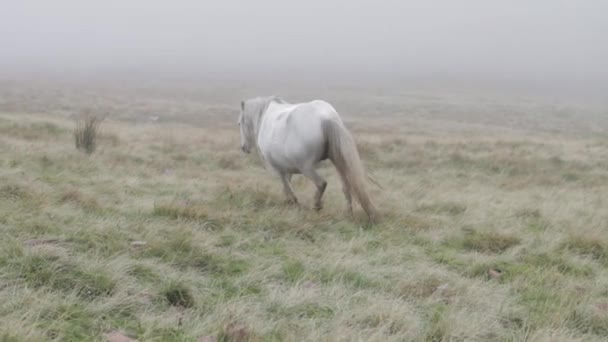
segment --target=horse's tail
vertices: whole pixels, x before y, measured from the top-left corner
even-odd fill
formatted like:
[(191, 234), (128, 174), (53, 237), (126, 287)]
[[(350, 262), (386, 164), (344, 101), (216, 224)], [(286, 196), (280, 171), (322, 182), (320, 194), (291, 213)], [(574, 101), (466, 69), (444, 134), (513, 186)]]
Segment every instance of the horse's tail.
[(323, 122), (323, 129), (328, 140), (328, 156), (334, 164), (344, 182), (349, 186), (349, 191), (354, 194), (357, 200), (372, 222), (377, 214), (374, 206), (365, 187), (366, 174), (362, 163), (353, 137), (340, 120), (330, 119)]

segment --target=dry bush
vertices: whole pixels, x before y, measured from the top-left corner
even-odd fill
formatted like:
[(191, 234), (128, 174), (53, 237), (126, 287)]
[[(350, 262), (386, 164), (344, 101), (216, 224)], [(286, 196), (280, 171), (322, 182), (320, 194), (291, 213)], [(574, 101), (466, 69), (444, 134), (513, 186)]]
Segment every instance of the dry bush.
[(74, 131), (75, 145), (77, 149), (83, 151), (88, 154), (92, 154), (96, 148), (98, 136), (99, 126), (103, 118), (93, 115), (87, 114), (78, 119), (75, 130)]

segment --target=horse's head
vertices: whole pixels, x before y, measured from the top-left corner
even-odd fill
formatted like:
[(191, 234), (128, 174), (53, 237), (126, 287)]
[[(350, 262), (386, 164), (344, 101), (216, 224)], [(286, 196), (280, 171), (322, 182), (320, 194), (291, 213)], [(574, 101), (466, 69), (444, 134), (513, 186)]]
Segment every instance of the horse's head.
[(246, 112), (246, 101), (241, 101), (241, 109), (238, 121), (237, 123), (239, 127), (240, 131), (240, 136), (241, 150), (245, 153), (249, 154), (254, 143), (253, 138), (254, 135), (253, 130), (253, 121), (251, 117), (251, 113)]

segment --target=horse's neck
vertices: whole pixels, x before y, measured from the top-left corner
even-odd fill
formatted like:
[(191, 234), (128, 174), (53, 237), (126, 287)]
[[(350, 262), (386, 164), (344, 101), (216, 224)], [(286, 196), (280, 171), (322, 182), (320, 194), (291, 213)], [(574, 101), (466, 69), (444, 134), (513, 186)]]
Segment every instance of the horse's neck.
[(263, 125), (265, 120), (274, 120), (276, 115), (275, 114), (282, 111), (283, 108), (293, 106), (280, 98), (274, 96), (265, 99), (265, 101), (262, 105), (262, 109), (254, 120), (255, 124), (254, 133), (257, 140), (260, 131)]

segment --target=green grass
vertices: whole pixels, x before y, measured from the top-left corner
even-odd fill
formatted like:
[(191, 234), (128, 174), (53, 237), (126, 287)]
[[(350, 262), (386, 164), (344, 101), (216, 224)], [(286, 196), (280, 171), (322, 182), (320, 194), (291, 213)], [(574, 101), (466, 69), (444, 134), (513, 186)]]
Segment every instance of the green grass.
[(521, 240), (516, 236), (511, 234), (507, 234), (490, 231), (467, 230), (462, 234), (457, 235), (447, 242), (447, 245), (451, 245), (457, 248), (484, 253), (502, 253), (510, 248), (519, 244)]
[(596, 260), (608, 266), (608, 241), (604, 237), (586, 233), (574, 233), (565, 240), (562, 244), (563, 248), (570, 251)]
[(74, 293), (86, 300), (94, 299), (100, 296), (107, 296), (112, 294), (115, 284), (110, 275), (99, 268), (87, 269), (80, 265), (75, 264), (63, 258), (51, 255), (46, 255), (34, 254), (32, 255), (26, 255), (21, 258), (11, 261), (8, 268), (13, 271), (16, 277), (21, 279), (29, 286), (36, 288), (49, 288), (56, 291), (63, 291), (67, 293)]
[[(119, 331), (141, 341), (194, 341), (209, 335), (220, 341), (466, 341), (577, 340), (601, 341), (608, 338), (608, 239), (605, 195), (608, 191), (607, 145), (605, 138), (564, 129), (559, 135), (526, 130), (533, 117), (516, 126), (502, 120), (501, 109), (484, 106), (483, 114), (468, 104), (458, 114), (462, 122), (441, 114), (453, 106), (443, 102), (392, 98), (398, 111), (424, 107), (437, 116), (416, 118), (382, 114), (383, 125), (370, 125), (367, 117), (349, 116), (347, 122), (357, 138), (363, 158), (384, 189), (368, 186), (383, 220), (371, 227), (357, 206), (354, 219), (345, 216), (340, 182), (331, 166), (320, 168), (329, 183), (322, 212), (311, 210), (314, 185), (295, 175), (294, 188), (302, 206), (285, 205), (279, 181), (271, 177), (254, 157), (238, 152), (239, 138), (228, 111), (210, 119), (201, 117), (209, 104), (197, 106), (196, 117), (178, 117), (157, 125), (137, 124), (129, 115), (105, 122), (94, 153), (87, 157), (73, 148), (72, 122), (54, 115), (0, 114), (0, 341), (101, 341), (106, 332)], [(543, 122), (557, 130), (549, 109), (544, 109)], [(357, 109), (385, 108), (383, 102)], [(181, 102), (166, 100), (178, 109)], [(498, 126), (483, 126), (486, 119)]]

